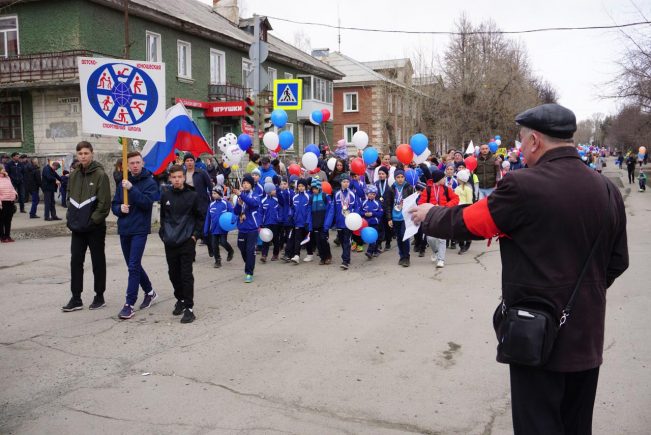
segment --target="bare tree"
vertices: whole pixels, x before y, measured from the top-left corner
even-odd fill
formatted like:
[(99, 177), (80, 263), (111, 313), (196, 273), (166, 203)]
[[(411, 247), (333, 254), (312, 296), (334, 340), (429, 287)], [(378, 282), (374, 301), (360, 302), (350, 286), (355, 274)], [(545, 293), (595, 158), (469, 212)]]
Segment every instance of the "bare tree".
[(294, 33), (294, 46), (307, 53), (311, 53), (312, 49), (311, 44), (311, 39), (302, 28)]

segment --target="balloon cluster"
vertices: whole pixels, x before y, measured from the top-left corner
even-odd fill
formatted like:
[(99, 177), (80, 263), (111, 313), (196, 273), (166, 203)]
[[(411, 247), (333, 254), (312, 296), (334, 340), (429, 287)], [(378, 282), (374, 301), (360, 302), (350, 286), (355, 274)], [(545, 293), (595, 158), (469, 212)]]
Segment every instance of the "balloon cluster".
[(356, 235), (361, 237), (365, 243), (371, 244), (376, 242), (378, 238), (378, 234), (377, 230), (373, 228), (368, 226), (368, 221), (364, 219), (357, 213), (351, 213), (345, 217), (345, 223), (346, 227), (350, 230)]
[[(223, 154), (223, 159), (226, 166), (235, 166), (239, 164), (243, 156), (244, 151), (251, 147), (251, 138), (247, 135), (240, 135), (239, 137), (232, 133), (227, 133), (225, 136), (218, 139), (217, 144), (218, 148)], [(248, 147), (243, 150), (241, 143), (246, 143), (248, 137)]]
[(428, 147), (429, 146), (427, 137), (421, 133), (417, 133), (410, 138), (410, 144), (402, 144), (397, 147), (396, 152), (396, 156), (399, 161), (405, 165), (409, 165), (412, 161), (417, 164), (424, 163), (431, 154), (431, 153)]

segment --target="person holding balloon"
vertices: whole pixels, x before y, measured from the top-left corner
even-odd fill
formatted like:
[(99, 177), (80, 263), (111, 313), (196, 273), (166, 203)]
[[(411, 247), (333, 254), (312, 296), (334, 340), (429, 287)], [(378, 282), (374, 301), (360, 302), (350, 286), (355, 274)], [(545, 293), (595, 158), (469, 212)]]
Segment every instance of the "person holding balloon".
[(285, 257), (296, 264), (300, 264), (300, 252), (303, 245), (306, 245), (307, 254), (303, 261), (306, 262), (311, 262), (313, 258), (313, 254), (309, 240), (309, 234), (312, 228), (310, 204), (310, 196), (307, 191), (308, 183), (306, 179), (302, 178), (297, 181), (297, 192), (292, 199), (291, 213), (293, 221), (293, 225), (289, 239), (286, 246)]
[(270, 244), (273, 243), (273, 251), (271, 261), (277, 261), (280, 252), (281, 244), (281, 209), (279, 200), (277, 196), (276, 186), (272, 183), (265, 183), (264, 187), (265, 195), (261, 201), (262, 213), (262, 228), (267, 228), (273, 233), (272, 242), (264, 241), (261, 250), (261, 256), (260, 261), (266, 264)]
[[(328, 183), (322, 183), (319, 178), (313, 178), (311, 182), (311, 190), (312, 194), (310, 198), (310, 207), (312, 227), (311, 236), (315, 243), (317, 248), (317, 252), (320, 259), (319, 265), (327, 265), (331, 264), (332, 258), (331, 250), (328, 240), (329, 234), (324, 229), (327, 212), (331, 204), (331, 200), (329, 194), (323, 188), (323, 184), (327, 184), (327, 187), (330, 187)], [(330, 188), (329, 192), (332, 192)]]
[(409, 267), (410, 263), (410, 240), (402, 241), (405, 230), (404, 218), (402, 214), (403, 200), (413, 193), (413, 187), (409, 185), (405, 182), (405, 172), (401, 169), (396, 169), (394, 173), (395, 180), (394, 184), (387, 194), (384, 202), (388, 205), (385, 209), (385, 214), (389, 226), (395, 233), (397, 240), (399, 255), (399, 260), (398, 264), (404, 267)]
[[(357, 207), (360, 208), (366, 196), (364, 179), (360, 177), (360, 175), (354, 172), (351, 172), (350, 177), (351, 178), (350, 185), (351, 190), (355, 193), (358, 203)], [(364, 251), (364, 243), (360, 235), (353, 233), (352, 237), (351, 251), (362, 252)]]
[(233, 189), (233, 194), (238, 196), (237, 203), (234, 208), (234, 214), (238, 216), (238, 245), (242, 258), (245, 263), (245, 274), (244, 283), (252, 283), (255, 265), (255, 253), (258, 237), (259, 228), (261, 223), (260, 209), (260, 201), (258, 196), (253, 193), (254, 179), (249, 173), (243, 177), (241, 184), (241, 190)]
[[(388, 203), (385, 200), (386, 196), (389, 192), (391, 188), (391, 184), (388, 180), (389, 173), (389, 169), (383, 166), (378, 169), (378, 179), (375, 184), (380, 205), (386, 211)], [(388, 219), (386, 213), (382, 217), (379, 226), (379, 238), (378, 249), (382, 251), (382, 241), (386, 242), (385, 243), (384, 251), (391, 249), (391, 243), (393, 236), (392, 230), (388, 224)]]
[[(366, 188), (366, 200), (363, 201), (361, 208), (361, 214), (368, 223), (368, 227), (373, 228), (378, 234), (384, 212), (383, 208), (379, 201), (376, 199), (377, 189), (374, 185), (368, 185)], [(367, 258), (370, 260), (375, 257), (378, 257), (380, 253), (378, 246), (377, 237), (375, 242), (369, 244), (366, 254)]]
[(358, 209), (358, 204), (356, 196), (349, 188), (350, 184), (350, 176), (346, 173), (342, 173), (339, 178), (341, 189), (336, 192), (332, 203), (328, 210), (324, 226), (324, 231), (328, 231), (333, 227), (337, 229), (338, 236), (342, 249), (342, 263), (339, 267), (343, 270), (348, 270), (351, 260), (350, 256), (351, 250), (351, 238), (352, 232), (348, 227), (346, 223), (346, 218), (352, 214), (356, 214)]
[[(220, 223), (223, 215), (230, 212), (230, 220), (234, 220), (232, 204), (224, 199), (224, 195), (223, 187), (218, 185), (212, 189), (212, 201), (207, 212), (203, 230), (204, 235), (208, 238), (211, 244), (214, 258), (214, 268), (221, 268), (221, 258), (219, 246), (222, 246), (227, 252), (227, 261), (230, 262), (234, 255), (234, 250), (227, 240), (228, 228), (224, 229)], [(230, 225), (235, 223), (228, 222)]]
[[(287, 178), (283, 176), (281, 179), (277, 196), (279, 203), (279, 216), (280, 222), (279, 227), (280, 237), (281, 250), (284, 245), (285, 249), (292, 229), (291, 202), (295, 192), (290, 188)], [(287, 262), (290, 260), (284, 255), (283, 261)]]

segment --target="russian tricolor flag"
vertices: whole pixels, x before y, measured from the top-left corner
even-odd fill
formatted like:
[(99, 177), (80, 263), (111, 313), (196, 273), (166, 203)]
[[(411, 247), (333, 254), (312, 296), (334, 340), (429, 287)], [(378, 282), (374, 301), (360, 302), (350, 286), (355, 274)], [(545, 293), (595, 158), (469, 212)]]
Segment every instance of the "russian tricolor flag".
[(211, 149), (201, 132), (188, 114), (183, 104), (179, 103), (166, 110), (166, 141), (154, 142), (156, 141), (148, 141), (142, 151), (145, 167), (154, 174), (160, 174), (166, 169), (169, 163), (175, 160), (175, 150), (187, 152), (191, 152), (197, 157), (203, 153), (212, 153)]

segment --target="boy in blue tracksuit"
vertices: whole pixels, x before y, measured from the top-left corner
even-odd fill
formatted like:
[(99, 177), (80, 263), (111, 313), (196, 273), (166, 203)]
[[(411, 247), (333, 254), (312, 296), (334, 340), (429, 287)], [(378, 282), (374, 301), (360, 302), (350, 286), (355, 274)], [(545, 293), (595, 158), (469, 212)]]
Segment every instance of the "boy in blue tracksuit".
[[(277, 192), (277, 197), (279, 201), (279, 207), (281, 239), (280, 240), (281, 250), (288, 242), (289, 235), (291, 232), (292, 225), (291, 212), (291, 202), (294, 192), (289, 188), (289, 184), (286, 177), (283, 177), (280, 182), (280, 188)], [(286, 257), (283, 257), (283, 261), (287, 261)]]
[(324, 230), (328, 232), (330, 228), (337, 228), (338, 235), (342, 248), (342, 259), (341, 270), (348, 270), (350, 264), (351, 238), (352, 232), (346, 227), (345, 220), (346, 216), (351, 213), (356, 213), (359, 209), (356, 195), (349, 189), (350, 183), (350, 179), (348, 174), (344, 173), (339, 176), (341, 185), (341, 189), (336, 192), (333, 200), (328, 210)]
[(255, 253), (258, 237), (259, 228), (261, 223), (260, 202), (259, 197), (253, 193), (254, 180), (251, 175), (245, 175), (242, 180), (241, 186), (241, 190), (234, 189), (232, 192), (238, 196), (237, 204), (234, 209), (234, 214), (238, 215), (238, 246), (245, 264), (245, 276), (244, 283), (251, 283), (253, 280), (253, 276), (255, 265)]
[[(376, 200), (377, 188), (372, 185), (368, 185), (366, 189), (366, 195), (367, 199), (362, 203), (361, 212), (362, 217), (366, 219), (369, 227), (374, 228), (379, 234), (379, 229), (384, 212), (382, 207), (378, 200)], [(379, 256), (378, 241), (369, 245), (366, 254), (369, 260), (375, 257)]]
[(260, 201), (263, 196), (264, 196), (265, 192), (264, 193), (264, 188), (260, 180), (261, 180), (261, 173), (259, 169), (254, 169), (251, 173), (252, 178), (253, 176), (254, 183), (252, 187), (252, 189), (253, 193), (257, 196)]
[[(300, 251), (304, 241), (309, 235), (312, 229), (310, 205), (310, 195), (307, 191), (308, 184), (307, 180), (302, 178), (297, 181), (297, 192), (292, 199), (292, 207), (291, 211), (293, 223), (291, 234), (286, 248), (285, 257), (296, 264), (300, 264)], [(307, 255), (303, 261), (310, 262), (313, 258), (313, 254), (310, 243), (306, 243)]]
[(312, 227), (311, 237), (315, 242), (320, 260), (320, 265), (331, 264), (332, 257), (330, 247), (328, 240), (329, 233), (324, 230), (325, 226), (325, 221), (331, 202), (330, 196), (322, 192), (322, 184), (320, 178), (313, 178), (311, 184), (312, 194), (310, 204)]
[[(364, 179), (355, 173), (351, 173), (350, 176), (351, 177), (350, 184), (350, 189), (354, 192), (357, 199), (357, 209), (360, 209), (364, 200), (366, 196)], [(364, 243), (360, 235), (353, 234), (351, 237), (352, 241), (352, 251), (363, 252), (364, 248), (363, 247)]]
[(219, 248), (220, 244), (227, 252), (227, 261), (231, 261), (234, 254), (234, 250), (227, 240), (227, 231), (223, 230), (219, 222), (220, 217), (225, 213), (234, 211), (231, 203), (223, 199), (223, 187), (219, 185), (212, 189), (212, 201), (206, 214), (203, 232), (211, 244), (215, 260), (214, 267), (219, 268), (222, 266), (221, 261), (221, 257)]
[[(271, 261), (277, 261), (281, 245), (281, 209), (275, 186), (270, 183), (272, 187), (261, 201), (262, 213), (262, 227), (270, 229), (273, 234), (272, 242), (263, 242), (260, 261), (266, 264), (270, 243), (273, 243), (273, 253)], [(265, 185), (266, 190), (267, 185)]]

